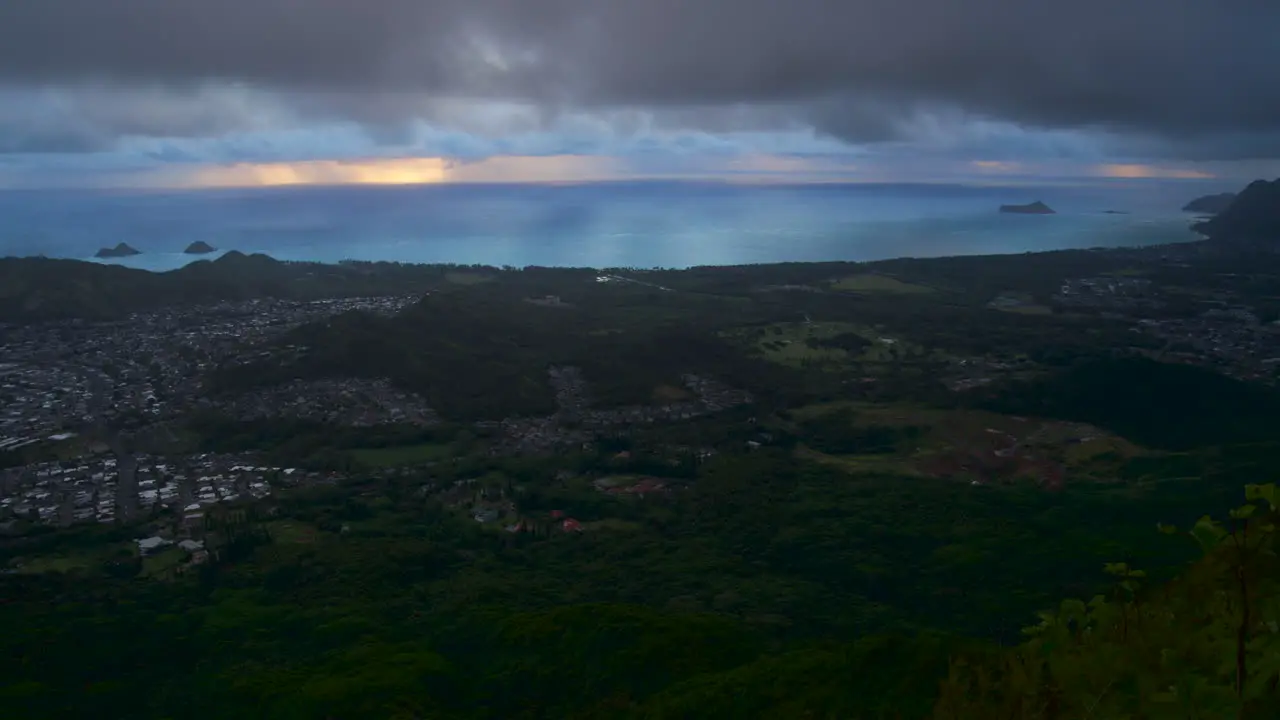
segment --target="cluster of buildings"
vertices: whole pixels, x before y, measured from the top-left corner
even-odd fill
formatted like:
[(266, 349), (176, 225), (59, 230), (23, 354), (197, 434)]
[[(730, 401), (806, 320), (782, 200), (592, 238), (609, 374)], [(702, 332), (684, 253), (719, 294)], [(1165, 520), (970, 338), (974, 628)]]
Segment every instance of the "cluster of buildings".
[(403, 423), (427, 426), (439, 423), (439, 417), (420, 396), (400, 391), (387, 381), (352, 378), (338, 378), (308, 381), (299, 380), (281, 385), (256, 389), (233, 400), (216, 405), (220, 410), (237, 419), (246, 421), (280, 417), (359, 427), (366, 427), (388, 423)]
[(1137, 277), (1117, 277), (1106, 276), (1070, 279), (1064, 281), (1059, 291), (1053, 298), (1055, 304), (1068, 307), (1106, 307), (1119, 309), (1158, 308), (1165, 304), (1157, 298), (1154, 286), (1149, 279)]
[(531, 418), (509, 418), (500, 422), (480, 423), (481, 428), (501, 430), (505, 440), (495, 448), (494, 452), (534, 452), (589, 442), (598, 433), (618, 426), (650, 424), (663, 421), (686, 420), (754, 402), (750, 393), (698, 375), (686, 374), (682, 379), (687, 389), (695, 396), (695, 400), (655, 405), (641, 405), (604, 409), (591, 409), (587, 383), (580, 370), (574, 367), (554, 367), (549, 370), (549, 378), (556, 395), (559, 411), (551, 416)]
[(88, 522), (108, 523), (150, 517), (167, 510), (180, 517), (188, 524), (202, 520), (203, 508), (219, 503), (264, 498), (278, 487), (331, 482), (334, 474), (271, 466), (247, 454), (197, 454), (176, 459), (141, 455), (134, 457), (92, 456), (72, 461), (38, 463), (0, 471), (0, 524), (20, 520), (62, 526)]
[(1237, 307), (1212, 310), (1191, 318), (1142, 319), (1138, 321), (1135, 330), (1165, 341), (1165, 348), (1157, 354), (1163, 359), (1210, 367), (1238, 379), (1270, 383), (1274, 383), (1280, 370), (1280, 327), (1273, 323), (1262, 323), (1249, 309)]
[(1182, 299), (1183, 312), (1162, 312), (1170, 303), (1171, 297), (1148, 279), (1128, 277), (1102, 277), (1066, 280), (1054, 301), (1062, 305), (1097, 309), (1114, 318), (1134, 322), (1133, 331), (1162, 340), (1165, 347), (1150, 354), (1159, 359), (1208, 367), (1241, 380), (1274, 382), (1280, 367), (1280, 325), (1262, 322), (1253, 309), (1228, 292), (1220, 291)]
[(173, 417), (189, 409), (201, 393), (201, 374), (246, 348), (277, 337), (307, 322), (353, 310), (391, 314), (418, 300), (414, 297), (374, 297), (298, 302), (266, 299), (213, 305), (174, 308), (133, 316), (118, 322), (67, 321), (5, 328), (0, 343), (0, 451), (17, 449), (100, 420), (116, 427), (140, 426)]
[(953, 392), (960, 392), (983, 386), (1022, 370), (1029, 369), (1032, 363), (1024, 358), (1016, 359), (977, 356), (949, 358), (948, 367), (941, 371), (939, 377)]

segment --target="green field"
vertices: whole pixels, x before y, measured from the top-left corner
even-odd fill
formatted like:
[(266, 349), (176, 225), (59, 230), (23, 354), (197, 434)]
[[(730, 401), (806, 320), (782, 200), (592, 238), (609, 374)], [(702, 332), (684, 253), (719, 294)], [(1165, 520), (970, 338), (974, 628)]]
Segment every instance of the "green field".
[[(931, 352), (927, 349), (899, 338), (886, 337), (873, 328), (842, 322), (803, 322), (799, 323), (781, 323), (735, 331), (729, 334), (750, 347), (766, 359), (779, 364), (795, 367), (815, 365), (843, 365), (855, 361), (881, 363), (924, 358)], [(812, 341), (829, 340), (843, 335), (855, 335), (868, 342), (855, 354), (841, 347), (810, 345)]]
[(1085, 424), (1034, 418), (1025, 418), (978, 410), (956, 410), (931, 408), (907, 404), (880, 404), (860, 402), (833, 402), (810, 405), (794, 410), (792, 416), (797, 423), (803, 424), (834, 412), (852, 410), (851, 427), (856, 429), (876, 426), (901, 428), (911, 426), (922, 428), (923, 432), (913, 444), (884, 455), (844, 455), (824, 453), (806, 446), (797, 451), (799, 457), (836, 466), (851, 472), (897, 472), (905, 475), (918, 474), (915, 464), (938, 454), (984, 452), (1006, 446), (1015, 438), (1022, 454), (1054, 460), (1072, 471), (1077, 478), (1106, 479), (1113, 476), (1125, 462), (1135, 457), (1150, 455), (1150, 451), (1113, 434)]
[(188, 554), (178, 547), (171, 547), (163, 551), (150, 556), (143, 559), (142, 575), (150, 577), (158, 577), (181, 564)]
[(267, 523), (266, 527), (273, 541), (280, 544), (312, 544), (318, 540), (319, 532), (313, 525), (297, 520), (279, 520)]
[(875, 474), (924, 477), (912, 465), (909, 459), (896, 455), (875, 456), (857, 455), (837, 455), (829, 454), (801, 445), (795, 451), (795, 455), (798, 459), (816, 462), (836, 468), (849, 473), (858, 474)]
[(131, 544), (113, 543), (93, 547), (26, 558), (22, 560), (19, 572), (27, 574), (35, 574), (53, 572), (67, 572), (79, 570), (94, 570), (100, 568), (111, 559), (113, 555), (133, 550)]
[(438, 443), (424, 443), (413, 445), (396, 446), (381, 448), (369, 448), (353, 450), (352, 455), (357, 462), (367, 467), (394, 467), (415, 465), (438, 460), (448, 457), (451, 450), (450, 445)]
[(59, 555), (33, 558), (23, 562), (19, 572), (26, 573), (67, 572), (73, 570), (92, 568), (97, 562), (98, 558), (88, 555), (64, 556)]
[(925, 294), (935, 292), (933, 288), (927, 286), (905, 282), (886, 275), (874, 274), (859, 274), (838, 279), (832, 283), (832, 289), (850, 292), (894, 294)]
[(1031, 294), (1017, 292), (1004, 292), (990, 302), (987, 307), (1004, 312), (1027, 315), (1053, 315), (1053, 310), (1048, 306), (1038, 303)]
[(755, 338), (755, 348), (768, 360), (781, 364), (795, 366), (814, 362), (819, 363), (846, 362), (850, 355), (844, 350), (836, 348), (812, 347), (807, 344), (806, 340), (831, 338), (846, 333), (859, 334), (857, 326), (848, 323), (818, 322), (814, 323), (795, 323), (770, 325), (766, 328), (762, 337)]

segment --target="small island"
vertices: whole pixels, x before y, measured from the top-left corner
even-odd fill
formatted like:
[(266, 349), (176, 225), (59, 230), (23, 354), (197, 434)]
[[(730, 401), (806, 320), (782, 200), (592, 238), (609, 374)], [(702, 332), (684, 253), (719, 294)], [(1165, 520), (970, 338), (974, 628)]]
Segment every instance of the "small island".
[(185, 254), (194, 254), (192, 255), (208, 254), (216, 251), (216, 249), (203, 241), (197, 241), (190, 244), (184, 251)]
[(1001, 205), (999, 210), (1001, 213), (1024, 214), (1036, 214), (1040, 215), (1057, 213), (1041, 201), (1037, 201), (1024, 205)]
[(1186, 212), (1204, 213), (1216, 215), (1226, 210), (1237, 197), (1236, 193), (1225, 193), (1203, 196), (1195, 199), (1185, 205), (1182, 209)]
[(101, 248), (95, 255), (96, 258), (117, 258), (134, 256), (142, 253), (140, 251), (123, 242), (112, 248)]

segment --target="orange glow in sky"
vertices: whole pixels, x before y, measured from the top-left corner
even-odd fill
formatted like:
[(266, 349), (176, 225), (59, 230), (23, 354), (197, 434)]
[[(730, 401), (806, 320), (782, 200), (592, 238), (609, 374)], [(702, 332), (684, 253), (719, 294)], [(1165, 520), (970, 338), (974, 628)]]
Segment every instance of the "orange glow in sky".
[(197, 169), (178, 182), (183, 186), (200, 188), (219, 187), (262, 187), (300, 185), (372, 184), (395, 185), (440, 183), (446, 180), (446, 162), (440, 158), (414, 158), (401, 160), (356, 162), (336, 161), (309, 161), (286, 163), (241, 163)]
[[(440, 157), (385, 158), (232, 164), (183, 168), (168, 168), (134, 178), (138, 186), (188, 188), (270, 187), (308, 185), (411, 185), (453, 183), (582, 183), (634, 179), (715, 179), (736, 182), (859, 182), (893, 180), (892, 166), (863, 168), (846, 158), (800, 157), (765, 154), (755, 154), (732, 158), (710, 158), (700, 165), (669, 174), (633, 172), (624, 158), (592, 155), (496, 156), (478, 160), (456, 160)], [(1075, 168), (1078, 177), (1130, 179), (1210, 179), (1215, 175), (1197, 170), (1140, 164), (1102, 164)], [(974, 160), (958, 166), (969, 169), (969, 181), (984, 176), (1052, 175), (1053, 168), (999, 160)], [(955, 166), (937, 169), (954, 178)]]
[(621, 168), (616, 160), (605, 157), (562, 155), (558, 156), (504, 156), (469, 162), (433, 157), (344, 161), (305, 161), (281, 163), (245, 163), (199, 168), (170, 181), (174, 185), (190, 188), (290, 186), (299, 185), (406, 185), (443, 183), (534, 182), (586, 182), (622, 178)]
[(987, 172), (1016, 172), (1022, 169), (1022, 165), (1020, 163), (1004, 161), (980, 160), (972, 161), (972, 165), (979, 170)]
[(1098, 173), (1104, 177), (1132, 179), (1211, 179), (1216, 176), (1209, 173), (1193, 170), (1174, 168), (1167, 168), (1149, 165), (1135, 164), (1106, 164), (1098, 167)]

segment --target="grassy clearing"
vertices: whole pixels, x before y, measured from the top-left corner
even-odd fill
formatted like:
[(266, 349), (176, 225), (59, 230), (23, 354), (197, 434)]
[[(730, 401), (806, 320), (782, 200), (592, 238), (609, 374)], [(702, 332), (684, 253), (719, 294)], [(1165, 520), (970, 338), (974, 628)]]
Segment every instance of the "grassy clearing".
[(1115, 458), (1119, 460), (1127, 459), (1146, 453), (1142, 448), (1120, 437), (1103, 434), (1067, 447), (1065, 457), (1068, 465), (1078, 466), (1097, 463), (1103, 458)]
[(142, 575), (146, 577), (158, 577), (182, 564), (187, 556), (186, 552), (176, 547), (172, 547), (144, 558), (142, 562)]
[(1054, 312), (1050, 307), (1037, 303), (1034, 297), (1026, 293), (1012, 292), (1003, 292), (988, 304), (989, 308), (1005, 312), (1027, 315), (1050, 315)]
[(1133, 457), (1148, 454), (1147, 450), (1122, 438), (1088, 425), (1051, 420), (1018, 417), (974, 410), (948, 410), (900, 404), (884, 405), (854, 402), (835, 402), (807, 406), (793, 410), (793, 416), (798, 423), (838, 410), (854, 410), (852, 425), (856, 428), (883, 426), (900, 428), (911, 426), (928, 429), (919, 437), (916, 448), (905, 448), (894, 456), (831, 456), (809, 450), (814, 459), (855, 471), (883, 470), (897, 467), (898, 472), (906, 469), (902, 466), (938, 453), (966, 452), (989, 453), (999, 450), (1006, 452), (1016, 447), (1016, 454), (1050, 459), (1086, 474), (1106, 474)]
[(265, 525), (275, 543), (282, 544), (312, 544), (318, 541), (320, 533), (313, 525), (297, 520), (288, 519), (273, 521)]
[(795, 454), (797, 458), (825, 464), (853, 474), (886, 474), (916, 476), (924, 476), (916, 470), (908, 460), (900, 456), (890, 455), (831, 455), (804, 446), (796, 447)]
[[(922, 359), (932, 354), (928, 349), (898, 338), (887, 337), (872, 328), (844, 322), (800, 322), (774, 324), (761, 327), (742, 328), (728, 334), (770, 361), (794, 367), (809, 366), (844, 366), (853, 361), (880, 363), (896, 362)], [(828, 341), (852, 334), (865, 341), (862, 346), (847, 344), (843, 347), (830, 344), (816, 344), (815, 341)], [(857, 348), (856, 353), (846, 348)]]
[(755, 347), (767, 360), (785, 365), (798, 366), (807, 363), (843, 363), (849, 359), (849, 354), (844, 349), (824, 347), (811, 347), (807, 341), (832, 338), (845, 333), (858, 333), (857, 326), (845, 323), (817, 322), (775, 324), (767, 327), (761, 336), (753, 338)]
[(758, 328), (748, 328), (735, 333), (737, 339), (759, 353), (767, 360), (789, 366), (799, 366), (812, 363), (846, 363), (850, 358), (849, 353), (843, 349), (832, 347), (813, 347), (809, 345), (809, 340), (824, 340), (848, 333), (863, 335), (859, 327), (848, 323), (828, 322), (780, 323)]
[(613, 475), (597, 479), (589, 484), (602, 488), (607, 488), (632, 485), (645, 479), (646, 476), (633, 474), (625, 474), (621, 475)]
[(491, 281), (495, 279), (494, 275), (482, 273), (458, 271), (445, 273), (445, 280), (451, 284), (460, 285), (476, 285)]
[(24, 559), (18, 572), (33, 574), (53, 572), (68, 572), (76, 570), (93, 570), (101, 567), (115, 555), (136, 552), (131, 543), (115, 543), (67, 552), (61, 552)]
[(837, 280), (832, 283), (832, 289), (841, 291), (867, 293), (894, 294), (926, 294), (936, 292), (933, 288), (923, 285), (905, 282), (889, 276), (871, 273), (848, 276)]
[(95, 566), (99, 558), (87, 555), (57, 556), (45, 556), (28, 559), (24, 561), (18, 572), (30, 574), (37, 574), (55, 572), (65, 572), (88, 569)]
[(352, 455), (356, 461), (363, 465), (374, 468), (408, 466), (440, 460), (449, 456), (451, 451), (451, 445), (438, 443), (425, 443), (421, 444), (380, 448), (369, 448), (353, 450)]

